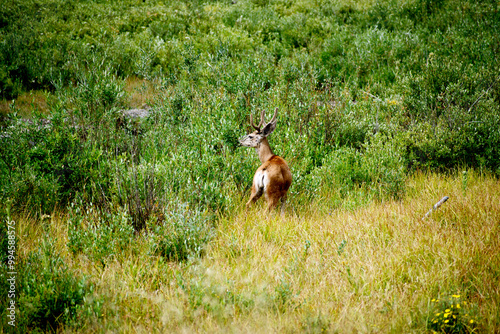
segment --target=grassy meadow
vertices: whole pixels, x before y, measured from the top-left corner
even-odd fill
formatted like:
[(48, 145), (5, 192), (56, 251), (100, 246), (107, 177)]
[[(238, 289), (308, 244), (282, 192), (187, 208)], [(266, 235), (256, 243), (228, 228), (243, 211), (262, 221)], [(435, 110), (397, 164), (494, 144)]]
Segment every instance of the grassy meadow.
[[(50, 262), (46, 257), (55, 257), (65, 263), (64, 269), (76, 277), (86, 277), (85, 282), (92, 287), (76, 311), (76, 317), (58, 330), (62, 331), (93, 332), (212, 332), (284, 333), (355, 332), (381, 333), (394, 332), (495, 332), (500, 326), (499, 288), (500, 266), (499, 207), (500, 183), (489, 175), (467, 171), (467, 182), (463, 173), (448, 176), (431, 173), (418, 173), (408, 179), (406, 199), (397, 201), (375, 202), (354, 210), (332, 209), (328, 202), (332, 198), (327, 194), (305, 206), (289, 208), (283, 218), (278, 214), (266, 216), (263, 204), (247, 212), (241, 208), (217, 219), (213, 237), (201, 257), (178, 263), (148, 253), (151, 236), (144, 233), (130, 238), (122, 251), (116, 253), (108, 259), (105, 266), (83, 254), (74, 256), (68, 246), (68, 217), (57, 212), (40, 222), (30, 216), (18, 217), (19, 249), (23, 257), (38, 251), (41, 263)], [(450, 199), (426, 219), (421, 219), (435, 200), (445, 193)]]
[[(163, 333), (497, 333), (500, 329), (500, 3), (496, 1), (409, 0), (351, 1), (347, 0), (117, 1), (7, 0), (0, 13), (0, 332)], [(264, 201), (245, 211), (254, 171), (260, 166), (256, 151), (241, 146), (238, 139), (250, 132), (249, 116), (278, 109), (277, 128), (268, 139), (273, 150), (287, 161), (294, 177), (284, 215), (265, 212)], [(130, 117), (123, 110), (143, 108), (147, 117)], [(449, 200), (423, 220), (424, 215), (445, 195)]]

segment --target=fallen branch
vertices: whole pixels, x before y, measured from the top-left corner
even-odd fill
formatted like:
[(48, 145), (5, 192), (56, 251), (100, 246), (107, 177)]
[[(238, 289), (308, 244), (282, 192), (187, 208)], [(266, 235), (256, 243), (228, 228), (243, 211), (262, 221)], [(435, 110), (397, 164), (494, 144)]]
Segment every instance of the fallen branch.
[(450, 198), (447, 196), (445, 196), (430, 209), (425, 215), (422, 219), (423, 221), (426, 218), (434, 211), (438, 208)]

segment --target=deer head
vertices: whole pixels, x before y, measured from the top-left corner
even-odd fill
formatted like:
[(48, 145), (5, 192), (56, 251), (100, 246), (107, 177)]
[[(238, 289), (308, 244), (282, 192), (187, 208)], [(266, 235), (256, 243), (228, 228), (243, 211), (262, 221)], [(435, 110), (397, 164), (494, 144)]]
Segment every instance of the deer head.
[(276, 108), (273, 117), (270, 122), (268, 122), (262, 129), (261, 127), (264, 122), (265, 110), (262, 110), (261, 114), (261, 118), (258, 126), (254, 125), (253, 118), (250, 114), (250, 124), (256, 131), (253, 132), (247, 135), (240, 140), (241, 146), (258, 148), (264, 139), (268, 136), (275, 130), (277, 121), (276, 119), (278, 108)]

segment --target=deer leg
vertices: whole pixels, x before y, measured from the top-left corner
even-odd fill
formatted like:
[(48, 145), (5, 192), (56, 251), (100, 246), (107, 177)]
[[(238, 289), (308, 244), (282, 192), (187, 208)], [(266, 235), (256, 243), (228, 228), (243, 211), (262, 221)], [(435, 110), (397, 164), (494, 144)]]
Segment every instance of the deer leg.
[(247, 209), (249, 208), (251, 204), (255, 203), (262, 195), (264, 190), (263, 187), (256, 189), (255, 185), (252, 185), (251, 194), (249, 201), (246, 203), (246, 207)]
[(268, 205), (267, 209), (268, 213), (272, 211), (276, 206), (279, 200), (279, 198), (275, 196), (270, 196), (266, 199), (268, 200)]
[(285, 210), (285, 206), (287, 198), (286, 192), (285, 195), (281, 197), (281, 215), (284, 216)]

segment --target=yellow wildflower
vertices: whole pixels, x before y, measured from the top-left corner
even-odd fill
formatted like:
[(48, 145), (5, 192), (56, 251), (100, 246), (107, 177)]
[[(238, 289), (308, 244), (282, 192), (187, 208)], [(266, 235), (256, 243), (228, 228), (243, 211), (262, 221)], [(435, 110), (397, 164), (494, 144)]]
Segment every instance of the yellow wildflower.
[(450, 320), (445, 320), (444, 323), (448, 323), (449, 321)]
[(450, 312), (450, 309), (446, 309), (445, 312), (448, 313)]
[(461, 304), (457, 304), (456, 306), (459, 310), (461, 308), (460, 305)]
[(475, 322), (474, 321), (472, 318), (470, 321), (471, 324)]
[(460, 298), (460, 295), (452, 295), (453, 298)]

